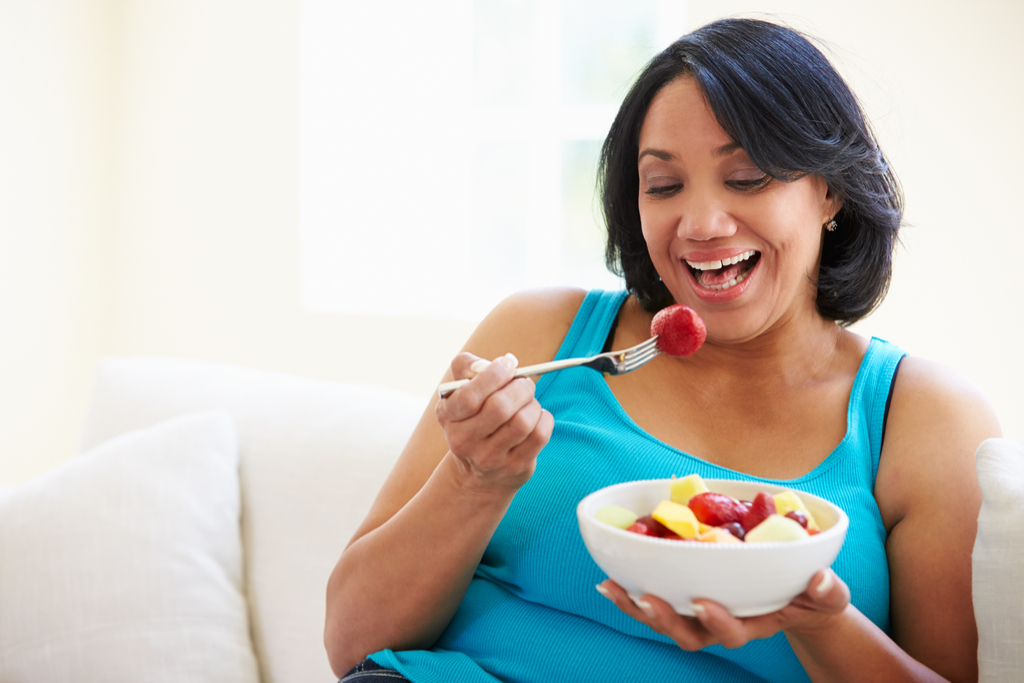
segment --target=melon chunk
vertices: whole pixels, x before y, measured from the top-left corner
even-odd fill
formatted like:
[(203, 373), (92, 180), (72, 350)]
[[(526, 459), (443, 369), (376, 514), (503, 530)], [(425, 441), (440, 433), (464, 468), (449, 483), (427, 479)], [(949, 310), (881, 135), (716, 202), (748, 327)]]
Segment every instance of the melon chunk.
[(749, 543), (786, 541), (796, 540), (808, 537), (808, 532), (796, 521), (778, 514), (773, 514), (745, 534), (745, 541)]
[(699, 494), (710, 492), (701, 477), (697, 474), (692, 474), (680, 479), (673, 479), (670, 484), (670, 500), (681, 505), (687, 505), (692, 497)]
[(627, 509), (617, 505), (608, 505), (602, 507), (597, 510), (594, 516), (596, 520), (620, 529), (626, 529), (634, 524), (638, 520), (638, 515)]
[(807, 529), (821, 530), (813, 516), (796, 493), (792, 491), (787, 490), (773, 496), (775, 502), (777, 514), (785, 516), (789, 511), (798, 511), (804, 514), (807, 519)]

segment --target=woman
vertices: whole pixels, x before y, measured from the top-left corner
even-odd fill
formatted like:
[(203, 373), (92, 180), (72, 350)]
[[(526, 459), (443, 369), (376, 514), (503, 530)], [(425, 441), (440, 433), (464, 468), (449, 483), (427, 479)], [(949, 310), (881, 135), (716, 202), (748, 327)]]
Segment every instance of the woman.
[[(891, 256), (903, 209), (898, 189), (851, 92), (824, 57), (799, 33), (765, 22), (726, 19), (683, 37), (651, 62), (627, 96), (603, 148), (602, 189), (609, 234), (608, 263), (624, 275), (628, 292), (544, 291), (513, 295), (482, 322), (446, 376), (473, 380), (427, 412), (330, 579), (325, 641), (338, 676), (352, 668), (415, 681), (970, 680), (977, 678), (970, 558), (980, 500), (972, 454), (981, 441), (1001, 431), (984, 398), (952, 372), (845, 329), (879, 304), (889, 283)], [(792, 604), (773, 614), (739, 620), (711, 601), (695, 601), (696, 617), (680, 617), (655, 595), (634, 603), (590, 561), (575, 529), (574, 506), (585, 494), (614, 482), (694, 473), (781, 483), (831, 499), (848, 511), (852, 524), (833, 570), (820, 571)], [(511, 378), (514, 366), (632, 346), (648, 337), (652, 314), (675, 301), (697, 310), (708, 328), (706, 345), (690, 358), (660, 357), (631, 374), (606, 378), (588, 369), (565, 370), (534, 381)]]

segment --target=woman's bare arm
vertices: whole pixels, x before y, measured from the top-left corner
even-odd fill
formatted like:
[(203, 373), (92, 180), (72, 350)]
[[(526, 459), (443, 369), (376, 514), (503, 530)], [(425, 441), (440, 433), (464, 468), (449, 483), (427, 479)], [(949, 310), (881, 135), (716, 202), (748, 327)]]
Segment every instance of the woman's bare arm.
[[(526, 378), (513, 380), (509, 368), (498, 361), (480, 372), (471, 383), (443, 401), (433, 398), (367, 516), (339, 560), (328, 582), (325, 643), (333, 671), (339, 676), (367, 655), (384, 648), (411, 649), (430, 647), (443, 630), (459, 605), (489, 540), (515, 494), (532, 473), (536, 456), (550, 435), (552, 420), (533, 397), (534, 383)], [(518, 294), (499, 305), (470, 338), (465, 348), (477, 355), (459, 354), (444, 379), (463, 378), (477, 357), (500, 359), (507, 352), (513, 352), (526, 364), (553, 358), (584, 296), (576, 289)]]
[(973, 613), (971, 559), (981, 498), (976, 472), (975, 451), (984, 439), (1002, 436), (998, 421), (989, 403), (975, 387), (955, 373), (934, 363), (910, 357), (903, 360), (896, 382), (875, 494), (889, 533), (887, 548), (890, 568), (892, 629), (894, 639), (912, 656), (951, 680), (977, 680), (977, 631)]
[(975, 388), (947, 368), (911, 356), (903, 360), (896, 380), (874, 494), (889, 534), (886, 548), (890, 571), (891, 641), (860, 614), (850, 614), (844, 627), (818, 637), (803, 635), (791, 640), (815, 681), (872, 680), (880, 681), (927, 680), (977, 681), (977, 635), (972, 602), (971, 558), (981, 497), (976, 475), (974, 453), (983, 440), (1002, 434), (992, 408)]

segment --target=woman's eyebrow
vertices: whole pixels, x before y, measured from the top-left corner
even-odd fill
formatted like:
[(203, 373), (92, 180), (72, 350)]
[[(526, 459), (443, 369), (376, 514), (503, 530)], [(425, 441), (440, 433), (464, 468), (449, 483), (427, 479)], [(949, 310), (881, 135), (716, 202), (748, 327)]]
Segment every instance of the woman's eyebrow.
[[(674, 155), (666, 151), (655, 149), (645, 149), (638, 154), (638, 163), (646, 156), (652, 156), (665, 161), (671, 161), (675, 159)], [(713, 154), (717, 157), (727, 156), (742, 149), (741, 145), (736, 142), (731, 142), (725, 144), (714, 150)]]
[(739, 143), (735, 142), (730, 142), (718, 148), (714, 152), (714, 156), (719, 157), (726, 156), (742, 149)]
[(675, 158), (671, 153), (656, 149), (644, 149), (638, 156), (638, 163), (646, 156), (653, 156), (656, 158), (666, 161), (671, 161)]

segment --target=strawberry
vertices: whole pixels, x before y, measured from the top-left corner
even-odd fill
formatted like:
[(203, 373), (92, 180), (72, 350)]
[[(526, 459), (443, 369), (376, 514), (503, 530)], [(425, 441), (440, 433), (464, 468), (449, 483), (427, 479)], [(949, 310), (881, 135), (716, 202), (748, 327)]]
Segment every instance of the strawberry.
[(656, 344), (660, 350), (670, 356), (681, 357), (689, 356), (698, 350), (706, 338), (706, 329), (702, 320), (693, 309), (681, 304), (676, 304), (660, 310), (654, 317), (651, 326), (651, 334), (658, 337)]
[(775, 500), (771, 494), (764, 492), (759, 492), (755, 497), (750, 508), (743, 517), (740, 523), (744, 530), (748, 532), (759, 524), (765, 519), (776, 512)]
[(733, 522), (740, 522), (748, 511), (743, 505), (729, 496), (719, 493), (707, 492), (695, 495), (690, 498), (688, 505), (700, 523), (712, 526), (719, 526)]

